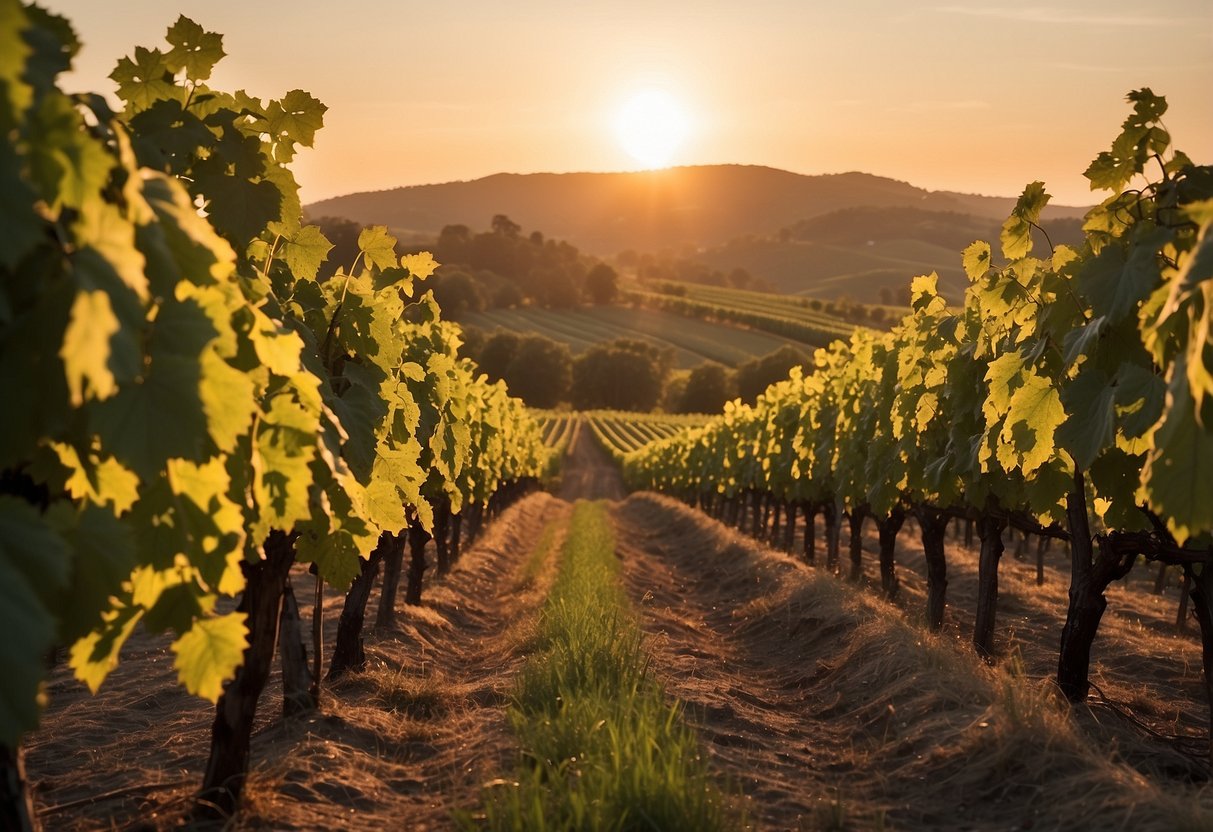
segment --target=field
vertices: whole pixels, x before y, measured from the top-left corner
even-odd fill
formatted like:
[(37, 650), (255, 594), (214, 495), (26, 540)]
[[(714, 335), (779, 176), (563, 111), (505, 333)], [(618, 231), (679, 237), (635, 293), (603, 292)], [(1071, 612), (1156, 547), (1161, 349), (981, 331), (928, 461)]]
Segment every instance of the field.
[[(570, 796), (527, 781), (530, 749), (545, 740), (520, 723), (525, 670), (550, 642), (543, 605), (567, 565), (569, 535), (580, 534), (570, 501), (597, 496), (615, 548), (618, 576), (597, 578), (622, 589), (620, 612), (638, 627), (642, 685), (655, 685), (674, 709), (634, 731), (669, 730), (698, 747), (711, 781), (708, 809), (721, 828), (818, 829), (1130, 828), (1148, 830), (1202, 829), (1213, 823), (1213, 798), (1203, 789), (1198, 641), (1173, 629), (1174, 587), (1157, 596), (1140, 576), (1113, 587), (1093, 674), (1100, 694), (1083, 705), (1067, 706), (1052, 692), (1050, 642), (1060, 627), (1066, 555), (1058, 548), (1047, 555), (1044, 587), (1035, 586), (1031, 565), (1006, 564), (997, 663), (988, 667), (967, 645), (977, 554), (952, 537), (947, 545), (955, 601), (940, 634), (926, 632), (918, 615), (924, 590), (922, 551), (909, 525), (897, 539), (904, 593), (896, 604), (878, 597), (874, 528), (864, 530), (862, 577), (857, 587), (751, 540), (692, 509), (656, 494), (625, 495), (616, 469), (583, 430), (569, 452), (560, 496), (536, 493), (507, 510), (419, 606), (402, 605), (396, 624), (367, 637), (368, 666), (328, 692), (319, 712), (282, 721), (275, 679), (263, 695), (244, 807), (224, 828), (388, 828), (407, 817), (413, 830), (510, 828), (515, 795), (528, 795), (553, 814)], [(182, 820), (204, 759), (211, 708), (174, 687), (167, 639), (139, 635), (101, 695), (91, 698), (63, 667), (52, 674), (46, 723), (29, 740), (27, 764), (37, 806), (49, 829), (170, 828)], [(697, 793), (695, 767), (671, 763), (666, 770), (679, 800)], [(618, 801), (627, 777), (603, 787), (601, 802)], [(332, 639), (340, 596), (332, 592), (326, 637)], [(601, 751), (580, 760), (583, 773), (605, 764)], [(649, 762), (636, 761), (630, 771), (648, 771)]]
[(491, 332), (497, 328), (522, 333), (535, 333), (566, 343), (575, 355), (598, 343), (620, 338), (641, 339), (674, 351), (676, 366), (682, 369), (692, 368), (707, 361), (714, 361), (732, 367), (758, 356), (766, 355), (784, 345), (798, 342), (763, 332), (713, 324), (665, 312), (617, 306), (602, 306), (565, 310), (530, 308), (489, 310), (466, 315), (463, 322)]
[(962, 297), (967, 283), (957, 251), (916, 240), (888, 240), (860, 246), (835, 245), (821, 242), (764, 240), (737, 241), (710, 251), (713, 267), (726, 270), (741, 266), (772, 282), (780, 291), (825, 299), (844, 296), (867, 303), (876, 303), (881, 288), (887, 288), (895, 292), (904, 290), (913, 276), (937, 271), (943, 294), (952, 299)]

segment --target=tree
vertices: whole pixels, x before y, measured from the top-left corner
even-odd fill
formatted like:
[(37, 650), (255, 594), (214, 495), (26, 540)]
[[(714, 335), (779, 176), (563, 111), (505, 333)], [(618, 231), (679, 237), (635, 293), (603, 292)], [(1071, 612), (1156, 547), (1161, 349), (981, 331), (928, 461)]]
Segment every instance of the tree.
[(707, 362), (692, 369), (682, 396), (676, 405), (676, 412), (685, 413), (716, 413), (721, 412), (725, 403), (735, 396), (735, 384), (728, 369), (716, 362)]
[(478, 362), (481, 370), (486, 373), (491, 381), (496, 381), (505, 378), (510, 365), (517, 354), (520, 344), (520, 337), (515, 333), (502, 330), (497, 330), (485, 341), (479, 352)]
[(512, 395), (520, 397), (528, 406), (540, 408), (554, 408), (567, 397), (572, 379), (572, 358), (567, 345), (539, 335), (529, 335), (519, 340), (515, 356), (508, 366), (504, 377)]
[(485, 306), (485, 293), (481, 285), (475, 278), (463, 271), (440, 269), (433, 284), (434, 295), (445, 315), (450, 319), (458, 321), (468, 313), (482, 310)]
[(809, 358), (802, 352), (788, 344), (767, 355), (752, 360), (738, 367), (736, 373), (737, 394), (746, 402), (752, 404), (760, 393), (773, 383), (785, 379), (793, 366), (808, 366)]
[(324, 216), (313, 221), (332, 245), (327, 258), (321, 266), (318, 274), (321, 279), (331, 277), (342, 264), (347, 268), (353, 263), (359, 253), (358, 238), (363, 229), (361, 224), (342, 217)]
[(587, 273), (585, 281), (585, 289), (594, 304), (599, 305), (610, 304), (618, 295), (618, 277), (616, 271), (606, 263), (598, 263)]
[(574, 361), (571, 401), (575, 408), (584, 410), (600, 408), (639, 411), (649, 411), (655, 407), (660, 398), (666, 372), (661, 359), (660, 350), (643, 342), (621, 340), (595, 346)]
[(491, 227), (494, 234), (512, 238), (517, 237), (521, 231), (521, 226), (509, 219), (508, 215), (498, 214), (493, 217), (491, 221)]

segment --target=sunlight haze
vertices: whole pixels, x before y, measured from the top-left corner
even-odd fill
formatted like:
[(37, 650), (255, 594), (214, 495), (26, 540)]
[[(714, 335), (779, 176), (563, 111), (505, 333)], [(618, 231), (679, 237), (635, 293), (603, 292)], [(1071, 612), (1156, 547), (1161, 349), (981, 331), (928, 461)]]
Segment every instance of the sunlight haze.
[[(766, 165), (802, 173), (871, 172), (930, 188), (1014, 196), (1028, 180), (1043, 179), (1058, 203), (1094, 202), (1079, 172), (1114, 136), (1124, 114), (1124, 93), (1146, 85), (1169, 98), (1167, 122), (1178, 146), (1197, 159), (1213, 156), (1213, 110), (1207, 103), (1213, 80), (1213, 5), (1203, 0), (1167, 0), (1154, 4), (1071, 1), (1036, 7), (992, 3), (924, 4), (871, 0), (842, 4), (813, 2), (568, 4), (555, 2), (438, 4), (373, 2), (184, 2), (171, 9), (157, 0), (98, 3), (93, 0), (49, 0), (48, 7), (70, 17), (85, 45), (68, 88), (113, 91), (108, 72), (137, 45), (156, 47), (179, 12), (224, 35), (227, 54), (212, 79), (220, 88), (243, 88), (265, 99), (302, 86), (330, 107), (314, 150), (302, 152), (296, 164), (305, 202), (362, 190), (475, 178), (498, 172), (627, 170), (662, 165), (733, 163)], [(680, 141), (645, 139), (671, 148), (637, 153), (618, 134), (623, 102), (643, 89), (668, 89), (695, 127)]]

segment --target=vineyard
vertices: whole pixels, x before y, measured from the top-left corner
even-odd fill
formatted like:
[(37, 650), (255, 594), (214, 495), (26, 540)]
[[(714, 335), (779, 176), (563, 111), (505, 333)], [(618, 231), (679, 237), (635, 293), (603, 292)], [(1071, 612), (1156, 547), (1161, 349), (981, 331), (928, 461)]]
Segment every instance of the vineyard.
[[(1038, 224), (1048, 197), (1041, 182), (1028, 185), (995, 245), (976, 241), (962, 255), (970, 285), (960, 308), (947, 305), (933, 275), (914, 278), (912, 310), (890, 332), (840, 327), (807, 368), (715, 416), (530, 410), (460, 354), (461, 336), (425, 287), (437, 264), (428, 253), (401, 253), (385, 227), (361, 230), (353, 260), (320, 280), (333, 245), (302, 217), (292, 160), (323, 128), (326, 106), (299, 89), (272, 100), (210, 86), (224, 40), (182, 15), (159, 48), (137, 48), (112, 71), (123, 109), (60, 85), (81, 45), (68, 22), (38, 7), (0, 0), (0, 120), (10, 138), (0, 156), (0, 368), (7, 396), (0, 433), (0, 621), (8, 630), (0, 682), (0, 829), (584, 829), (1121, 828), (1165, 831), (1213, 827), (1213, 329), (1213, 172), (1172, 147), (1162, 97), (1138, 89), (1121, 133), (1086, 173), (1109, 197), (1088, 214), (1082, 246), (1053, 246)], [(831, 323), (798, 304), (777, 311), (756, 295), (696, 288), (684, 299), (827, 334)]]
[[(1070, 590), (1055, 675), (1057, 686), (1070, 702), (1084, 702), (1092, 689), (1088, 672), (1109, 586), (1143, 560), (1180, 568), (1203, 636), (1206, 695), (1213, 703), (1213, 505), (1209, 472), (1213, 459), (1212, 295), (1213, 173), (1174, 149), (1161, 121), (1167, 102), (1144, 89), (1129, 95), (1133, 108), (1111, 150), (1100, 154), (1085, 173), (1094, 186), (1114, 193), (1087, 215), (1082, 249), (1050, 245), (1043, 257), (1033, 257), (1040, 214), (1049, 197), (1039, 181), (1027, 187), (1000, 234), (1001, 266), (988, 242), (974, 242), (962, 256), (971, 283), (962, 310), (951, 310), (937, 293), (935, 275), (914, 279), (912, 312), (889, 334), (862, 330), (816, 354), (816, 368), (770, 387), (753, 408), (733, 403), (713, 423), (643, 449), (626, 460), (630, 486), (668, 491), (732, 524), (791, 549), (798, 517), (808, 525), (803, 556), (814, 560), (814, 517), (823, 515), (827, 571), (840, 571), (841, 519), (850, 525), (852, 575), (858, 575), (862, 524), (870, 517), (878, 529), (882, 593), (895, 600), (900, 588), (894, 553), (898, 533), (911, 515), (920, 525), (927, 583), (924, 618), (929, 629), (940, 629), (947, 606), (948, 568), (943, 536), (952, 517), (973, 524), (982, 542), (972, 642), (979, 656), (994, 658), (1000, 562), (1005, 528), (1064, 541), (1071, 552)], [(1141, 177), (1144, 187), (1122, 190)]]
[(667, 311), (645, 308), (603, 306), (568, 310), (534, 308), (494, 309), (465, 315), (466, 322), (487, 331), (499, 329), (521, 333), (537, 333), (569, 345), (571, 353), (578, 354), (600, 343), (622, 338), (642, 340), (673, 351), (676, 367), (690, 369), (710, 360), (732, 367), (771, 352), (796, 340), (759, 330), (720, 325)]
[(656, 291), (630, 290), (624, 294), (627, 301), (644, 307), (709, 321), (739, 325), (814, 346), (825, 346), (835, 339), (847, 337), (854, 327), (842, 319), (812, 308), (812, 301), (798, 297), (695, 284), (666, 281), (655, 285)]

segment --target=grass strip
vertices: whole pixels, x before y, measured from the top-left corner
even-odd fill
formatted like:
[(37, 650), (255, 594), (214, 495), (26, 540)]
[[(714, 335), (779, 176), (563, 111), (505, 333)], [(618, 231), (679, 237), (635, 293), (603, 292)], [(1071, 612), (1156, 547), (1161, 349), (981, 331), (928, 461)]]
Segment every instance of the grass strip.
[(741, 825), (731, 816), (726, 798), (713, 785), (694, 732), (682, 723), (680, 707), (666, 703), (660, 686), (649, 673), (641, 635), (619, 583), (612, 525), (602, 503), (579, 502), (573, 510), (561, 568), (541, 615), (537, 651), (519, 676), (509, 714), (523, 750), (516, 779), (489, 785), (481, 812), (459, 818), (462, 828), (502, 830), (720, 830)]

